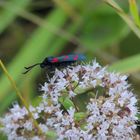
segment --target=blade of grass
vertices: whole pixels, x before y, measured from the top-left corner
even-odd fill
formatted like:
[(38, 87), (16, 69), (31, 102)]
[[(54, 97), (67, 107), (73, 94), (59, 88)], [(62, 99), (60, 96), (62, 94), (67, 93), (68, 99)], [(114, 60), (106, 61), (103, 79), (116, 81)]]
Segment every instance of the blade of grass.
[[(9, 26), (13, 20), (17, 17), (17, 15), (21, 9), (24, 9), (30, 4), (31, 0), (11, 0), (5, 4), (6, 9), (5, 7), (0, 13), (0, 32), (1, 34), (4, 30), (5, 28), (6, 30), (7, 26)], [(17, 8), (15, 9), (17, 10), (12, 10), (13, 8), (14, 7), (19, 7)], [(11, 10), (11, 12), (9, 12), (10, 8)], [(1, 4), (3, 5), (3, 3), (0, 3)], [(7, 10), (8, 8), (9, 10)]]
[[(43, 27), (39, 27), (33, 34), (31, 37), (25, 44), (22, 48), (21, 50), (12, 61), (8, 67), (8, 69), (10, 73), (13, 77), (14, 80), (16, 81), (21, 78), (21, 73), (23, 72), (23, 68), (24, 66), (38, 61), (41, 61), (42, 52), (46, 50), (47, 53), (47, 49), (51, 46), (48, 46), (48, 45), (53, 38), (54, 37), (52, 33), (47, 30), (47, 29)], [(55, 25), (60, 27), (60, 26), (64, 25), (64, 24), (66, 20), (66, 15), (64, 14), (59, 10), (54, 10), (51, 15), (44, 20), (46, 20), (51, 22), (55, 24)], [(4, 75), (3, 74), (0, 80), (1, 93), (0, 94), (0, 102), (2, 101), (4, 96), (8, 96), (6, 94), (9, 89), (10, 89), (10, 85), (7, 84), (8, 81), (6, 79)], [(61, 21), (59, 18), (61, 15)], [(31, 54), (33, 55), (31, 58)], [(28, 64), (27, 63), (28, 61)]]
[(57, 27), (51, 23), (47, 22), (44, 22), (44, 20), (35, 15), (25, 11), (22, 11), (20, 14), (21, 16), (30, 21), (38, 25), (38, 26), (42, 26), (51, 32), (58, 36), (63, 38), (72, 43), (75, 45), (80, 45), (80, 46), (82, 45), (77, 37), (72, 34), (71, 34), (68, 32), (62, 29)]
[(64, 10), (64, 13), (65, 11), (68, 15), (69, 16), (71, 17), (73, 21), (77, 21), (76, 22), (80, 20), (81, 18), (78, 13), (77, 13), (73, 7), (74, 6), (71, 6), (70, 2), (69, 4), (67, 0), (53, 0), (56, 5)]
[[(49, 48), (49, 46), (44, 46), (47, 45), (50, 43), (50, 42), (54, 37), (52, 33), (47, 30), (47, 29), (43, 27), (45, 26), (41, 26), (32, 36), (30, 40), (28, 40), (16, 57), (13, 59), (8, 68), (10, 73), (12, 74), (15, 81), (17, 81), (18, 80), (23, 67), (24, 66), (28, 64), (25, 62), (32, 63), (37, 61), (41, 61), (41, 57), (39, 56), (43, 56), (41, 54), (44, 50)], [(48, 17), (47, 15), (46, 21), (54, 24), (54, 26), (58, 27), (58, 28), (65, 24), (66, 19), (67, 21), (67, 17), (66, 15), (62, 10), (58, 9), (55, 9)], [(9, 91), (10, 87), (11, 86), (7, 84), (7, 81), (5, 77), (3, 75), (0, 81), (1, 90), (0, 97), (0, 101), (2, 101), (3, 97), (6, 96), (7, 91)], [(32, 57), (31, 59), (31, 54), (34, 54), (35, 57)], [(73, 4), (77, 4), (74, 0)], [(21, 59), (23, 63), (21, 65)]]
[(140, 38), (140, 30), (134, 23), (130, 18), (116, 2), (112, 0), (104, 0), (105, 4), (106, 3), (113, 8), (116, 12), (127, 24), (130, 28), (137, 36), (138, 37)]
[[(67, 42), (67, 40), (63, 38), (56, 38), (56, 40), (51, 44), (51, 48), (47, 51), (45, 52), (43, 49), (41, 54), (43, 58), (47, 56), (56, 55), (57, 55), (63, 50), (64, 46)], [(4, 96), (3, 99), (2, 101), (1, 99), (2, 106), (0, 108), (0, 113), (1, 115), (3, 111), (4, 113), (4, 111), (11, 103), (16, 97), (17, 96), (13, 96), (16, 94), (9, 94), (8, 96)], [(36, 77), (37, 74), (38, 76), (38, 72), (39, 74), (41, 70), (35, 69), (29, 74), (31, 75), (27, 75), (28, 78), (29, 76), (28, 80), (31, 82), (35, 82), (34, 81)], [(71, 25), (68, 29), (68, 30), (70, 33), (74, 33), (77, 29), (79, 25), (77, 24), (73, 25), (75, 26)], [(24, 83), (25, 80), (27, 80), (27, 79), (23, 79), (21, 83), (20, 84)], [(5, 92), (8, 93), (8, 91)], [(49, 42), (48, 45), (49, 47)], [(26, 77), (26, 75), (24, 76)], [(6, 103), (5, 101), (6, 99)], [(5, 102), (2, 102), (3, 101)]]
[[(21, 84), (23, 80), (24, 82), (24, 78), (21, 78), (20, 74), (21, 72), (22, 67), (25, 66), (25, 62), (31, 63), (34, 61), (41, 61), (41, 57), (43, 58), (45, 58), (41, 55), (44, 54), (44, 56), (46, 56), (44, 53), (48, 54), (47, 53), (48, 51), (45, 52), (44, 50), (48, 48), (49, 48), (49, 44), (50, 44), (52, 39), (54, 38), (53, 34), (48, 31), (47, 30), (47, 29), (41, 26), (32, 36), (32, 38), (24, 45), (22, 50), (19, 53), (13, 60), (11, 64), (9, 66), (10, 74), (11, 72), (15, 80), (19, 81), (19, 76), (20, 78), (20, 82)], [(7, 82), (4, 76), (2, 76), (2, 78), (0, 81), (0, 85), (3, 85), (0, 87), (4, 87), (0, 90), (2, 91), (0, 95), (0, 100), (2, 104), (3, 105), (0, 109), (3, 110), (7, 107), (9, 103), (11, 103), (12, 99), (16, 98), (13, 96), (11, 96), (15, 94), (9, 94), (9, 96), (7, 96), (8, 91), (10, 90), (10, 86), (5, 82)], [(57, 9), (53, 11), (50, 16), (45, 19), (51, 23), (55, 23), (54, 25), (60, 28), (61, 24), (62, 26), (66, 20), (66, 17), (64, 12), (59, 9)], [(30, 57), (31, 59), (30, 54), (34, 54), (33, 53), (33, 51), (35, 56), (34, 58), (33, 56), (31, 61)], [(6, 101), (8, 100), (9, 102), (4, 102), (2, 103), (3, 99), (5, 99), (6, 97)], [(79, 26), (76, 26), (76, 28), (72, 26), (72, 31), (74, 28), (74, 30)], [(20, 63), (20, 60), (23, 60), (23, 64)], [(54, 51), (59, 51), (57, 47)], [(61, 40), (60, 43), (57, 43), (61, 45)], [(45, 43), (46, 45), (48, 47), (45, 47)], [(66, 43), (66, 40), (65, 41)]]
[(29, 106), (28, 104), (22, 96), (21, 93), (17, 87), (16, 84), (8, 72), (2, 61), (0, 59), (0, 65), (5, 74), (9, 80), (17, 95), (20, 99), (23, 105), (27, 110), (31, 119), (32, 119), (35, 126), (38, 130), (38, 134), (42, 134), (43, 133), (40, 127), (39, 126), (38, 122), (34, 119), (33, 115), (30, 111)]
[(139, 14), (138, 8), (135, 0), (129, 0), (129, 7), (132, 17), (133, 17), (136, 24), (136, 25), (140, 27), (140, 23)]
[[(93, 43), (93, 39), (92, 42), (86, 42), (86, 40), (82, 39), (80, 39), (73, 34), (72, 34), (69, 32), (60, 28), (55, 27), (55, 26), (48, 22), (45, 25), (44, 22), (41, 18), (37, 17), (37, 16), (25, 11), (22, 11), (20, 14), (21, 16), (34, 23), (40, 26), (44, 26), (44, 27), (58, 36), (66, 39), (70, 42), (74, 44), (74, 45), (78, 45), (79, 47), (83, 47), (88, 49), (92, 49), (90, 50), (94, 51), (100, 47), (105, 46), (106, 46), (112, 42), (113, 42), (120, 39), (121, 38), (125, 36), (128, 32), (128, 28), (124, 26), (124, 29), (120, 28), (120, 31), (116, 30), (118, 31), (118, 34), (116, 34), (113, 36), (109, 36), (110, 39), (105, 38), (102, 42), (98, 40), (94, 40), (94, 45)], [(81, 23), (82, 22), (76, 22), (72, 24), (74, 25), (72, 26), (76, 26), (73, 24), (77, 24), (80, 26), (78, 27), (77, 25), (77, 30), (80, 27)], [(83, 22), (84, 20), (85, 19), (86, 19), (87, 14), (88, 14), (86, 10), (83, 17)], [(95, 21), (93, 26), (96, 26), (96, 22)], [(85, 34), (86, 34), (86, 33), (82, 33)], [(84, 30), (82, 31), (84, 32)]]
[(110, 71), (113, 71), (125, 73), (132, 73), (136, 72), (140, 70), (140, 54), (139, 54), (132, 56), (119, 61), (111, 65), (109, 68)]
[[(18, 11), (18, 15), (38, 25), (39, 26), (43, 26), (45, 28), (49, 31), (59, 36), (60, 37), (62, 37), (66, 39), (70, 42), (74, 44), (74, 45), (78, 45), (82, 46), (82, 45), (79, 39), (75, 36), (67, 32), (59, 27), (59, 28), (57, 27), (53, 24), (48, 21), (49, 22), (45, 21), (39, 17), (33, 14), (28, 12), (28, 11), (23, 10), (25, 9), (21, 9), (18, 7), (14, 7), (13, 9), (6, 9), (10, 11), (8, 12), (11, 12), (11, 10), (14, 11), (16, 10), (14, 9), (18, 9), (16, 8), (20, 9), (20, 11), (19, 13)], [(79, 23), (82, 21), (78, 20), (76, 21)], [(4, 4), (2, 5), (6, 8), (6, 5)]]

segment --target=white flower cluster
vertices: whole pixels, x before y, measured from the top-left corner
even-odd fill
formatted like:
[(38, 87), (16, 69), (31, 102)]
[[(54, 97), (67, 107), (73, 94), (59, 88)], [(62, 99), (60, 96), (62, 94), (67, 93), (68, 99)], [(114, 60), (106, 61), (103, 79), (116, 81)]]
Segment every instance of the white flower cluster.
[[(42, 96), (42, 100), (37, 107), (30, 106), (30, 110), (37, 121), (43, 133), (40, 135), (34, 125), (32, 120), (29, 115), (27, 110), (24, 107), (22, 108), (16, 103), (10, 111), (10, 112), (5, 115), (5, 117), (0, 119), (0, 123), (4, 126), (0, 129), (7, 135), (8, 140), (43, 140), (50, 136), (49, 135), (50, 131), (55, 133), (55, 139), (60, 140), (120, 140), (120, 139), (124, 140), (128, 139), (131, 140), (136, 139), (136, 124), (138, 111), (136, 106), (137, 102), (136, 98), (130, 89), (130, 85), (126, 81), (127, 77), (120, 74), (112, 73), (108, 72), (106, 68), (102, 68), (96, 61), (91, 62), (93, 63), (80, 65), (72, 66), (60, 70), (56, 69), (53, 77), (48, 80), (48, 82), (45, 82), (41, 89), (44, 92)], [(87, 100), (83, 101), (83, 100), (80, 101), (80, 105), (76, 104), (75, 100), (81, 100), (75, 97), (84, 96), (88, 96)], [(79, 107), (84, 104), (85, 108)]]

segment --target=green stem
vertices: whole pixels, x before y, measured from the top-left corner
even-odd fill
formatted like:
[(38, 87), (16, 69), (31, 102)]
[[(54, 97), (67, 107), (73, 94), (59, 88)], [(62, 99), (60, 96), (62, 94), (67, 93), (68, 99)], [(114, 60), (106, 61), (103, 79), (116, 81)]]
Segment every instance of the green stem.
[(140, 38), (140, 30), (130, 18), (123, 10), (114, 0), (103, 0), (103, 1), (113, 8), (117, 13), (127, 24), (136, 35)]

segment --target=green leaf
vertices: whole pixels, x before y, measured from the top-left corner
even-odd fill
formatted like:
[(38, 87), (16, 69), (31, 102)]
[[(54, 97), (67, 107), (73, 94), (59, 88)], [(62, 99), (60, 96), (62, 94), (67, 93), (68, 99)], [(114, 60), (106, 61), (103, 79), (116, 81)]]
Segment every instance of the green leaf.
[(135, 116), (138, 117), (139, 122), (140, 120), (140, 114), (139, 113)]
[(87, 116), (85, 112), (78, 112), (74, 114), (74, 118), (77, 122), (78, 121), (82, 120)]
[(75, 107), (72, 101), (67, 97), (60, 97), (59, 100), (59, 102), (63, 105), (65, 109), (69, 109), (71, 107), (75, 108)]
[(77, 95), (80, 94), (81, 94), (87, 91), (88, 89), (89, 88), (85, 89), (87, 88), (82, 88), (78, 86), (77, 86), (74, 91)]
[(140, 70), (140, 54), (139, 54), (132, 56), (119, 61), (111, 65), (109, 68), (110, 71), (113, 71), (125, 73), (132, 73), (136, 72)]
[(1, 132), (0, 131), (0, 136), (1, 140), (7, 140), (7, 136), (6, 136)]
[(57, 136), (55, 132), (53, 131), (47, 131), (46, 135), (47, 137), (48, 139), (48, 137), (55, 138)]

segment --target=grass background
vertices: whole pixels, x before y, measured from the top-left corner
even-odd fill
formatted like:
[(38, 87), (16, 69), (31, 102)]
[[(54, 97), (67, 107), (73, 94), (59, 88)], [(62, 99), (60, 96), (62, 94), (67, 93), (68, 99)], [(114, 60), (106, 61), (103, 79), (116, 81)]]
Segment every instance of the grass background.
[[(140, 1), (138, 0), (136, 5), (135, 1), (119, 0), (85, 0), (52, 0), (48, 1), (44, 0), (0, 0), (0, 58), (6, 66), (10, 74), (17, 84), (27, 102), (36, 103), (36, 95), (42, 94), (38, 92), (39, 84), (42, 84), (45, 80), (45, 72), (38, 67), (34, 69), (29, 73), (25, 75), (22, 75), (25, 66), (31, 65), (44, 59), (44, 57), (50, 56), (54, 56), (71, 53), (84, 53), (89, 61), (96, 58), (98, 62), (103, 65), (108, 65), (108, 70), (113, 71), (122, 72), (130, 75), (129, 80), (132, 84), (135, 93), (139, 96), (140, 90), (140, 21), (138, 11)], [(0, 68), (0, 116), (3, 116), (6, 111), (12, 106), (12, 103), (18, 100), (7, 78)], [(4, 137), (0, 136), (3, 139), (7, 139)]]

